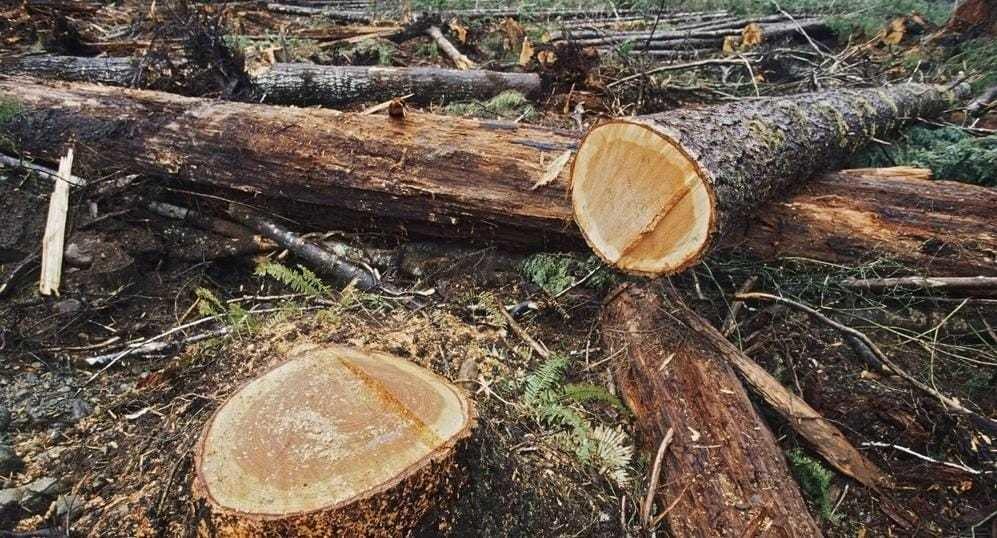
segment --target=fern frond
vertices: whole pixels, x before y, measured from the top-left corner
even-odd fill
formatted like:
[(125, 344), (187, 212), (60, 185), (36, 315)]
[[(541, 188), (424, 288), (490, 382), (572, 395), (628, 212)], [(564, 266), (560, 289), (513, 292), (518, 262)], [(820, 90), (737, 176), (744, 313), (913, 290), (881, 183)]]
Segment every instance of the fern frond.
[(600, 472), (616, 482), (623, 487), (629, 480), (627, 469), (631, 462), (634, 450), (632, 445), (627, 444), (628, 439), (622, 429), (597, 425), (590, 435), (595, 447), (595, 454), (600, 466)]
[(308, 269), (300, 265), (295, 269), (286, 266), (277, 262), (265, 261), (257, 266), (255, 274), (271, 278), (286, 286), (297, 293), (302, 293), (312, 297), (326, 296), (330, 294), (330, 288), (316, 275)]
[(198, 287), (195, 291), (195, 295), (198, 300), (197, 306), (198, 312), (201, 316), (212, 316), (220, 314), (226, 310), (224, 306), (214, 293), (206, 288)]
[(564, 373), (569, 361), (567, 357), (562, 355), (554, 355), (538, 367), (532, 374), (528, 376), (525, 382), (525, 389), (524, 398), (528, 404), (532, 405), (532, 403), (537, 402), (541, 393), (550, 389), (559, 384), (563, 379)]

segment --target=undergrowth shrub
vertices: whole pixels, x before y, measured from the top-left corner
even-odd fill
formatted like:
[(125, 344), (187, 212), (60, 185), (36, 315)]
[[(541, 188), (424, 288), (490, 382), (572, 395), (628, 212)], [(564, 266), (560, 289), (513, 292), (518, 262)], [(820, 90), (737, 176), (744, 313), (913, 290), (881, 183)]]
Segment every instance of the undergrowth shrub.
[(917, 126), (909, 130), (891, 146), (872, 147), (861, 153), (854, 159), (853, 166), (915, 166), (931, 169), (936, 179), (956, 180), (988, 186), (997, 186), (997, 134), (978, 138), (963, 130), (955, 128), (933, 128)]
[(818, 509), (820, 517), (832, 523), (837, 523), (841, 516), (833, 514), (834, 502), (830, 495), (830, 488), (834, 475), (831, 471), (826, 468), (818, 461), (806, 455), (802, 449), (796, 448), (788, 451), (787, 456), (793, 473), (807, 499)]

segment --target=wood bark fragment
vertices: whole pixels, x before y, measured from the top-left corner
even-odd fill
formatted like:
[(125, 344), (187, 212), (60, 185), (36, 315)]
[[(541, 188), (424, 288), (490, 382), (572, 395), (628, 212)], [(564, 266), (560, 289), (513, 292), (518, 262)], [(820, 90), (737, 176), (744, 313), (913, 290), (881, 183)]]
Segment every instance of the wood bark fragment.
[(475, 409), (464, 393), (439, 376), (404, 359), (344, 346), (303, 346), (292, 352), (290, 359), (240, 388), (214, 413), (205, 426), (194, 457), (194, 495), (206, 501), (209, 511), (200, 532), (217, 536), (405, 536), (433, 509), (453, 498), (462, 474), (455, 459), (470, 437), (475, 421)]
[(601, 326), (608, 353), (620, 352), (615, 373), (617, 387), (634, 414), (643, 437), (643, 447), (650, 453), (656, 449), (670, 427), (675, 430), (669, 456), (663, 462), (666, 479), (661, 505), (675, 504), (664, 518), (674, 536), (741, 536), (764, 535), (795, 537), (822, 536), (809, 512), (772, 433), (754, 409), (744, 389), (716, 345), (700, 336), (690, 311), (673, 298), (664, 298), (651, 282), (617, 289), (604, 307)]
[(626, 272), (651, 276), (677, 273), (697, 263), (722, 239), (728, 237), (754, 215), (759, 206), (790, 185), (804, 181), (819, 172), (832, 169), (873, 138), (890, 133), (911, 119), (939, 114), (968, 92), (968, 86), (962, 85), (955, 90), (940, 86), (902, 84), (878, 89), (825, 91), (780, 98), (753, 99), (698, 109), (682, 109), (644, 117), (613, 120), (593, 128), (580, 143), (570, 178), (575, 219), (590, 246), (603, 260)]

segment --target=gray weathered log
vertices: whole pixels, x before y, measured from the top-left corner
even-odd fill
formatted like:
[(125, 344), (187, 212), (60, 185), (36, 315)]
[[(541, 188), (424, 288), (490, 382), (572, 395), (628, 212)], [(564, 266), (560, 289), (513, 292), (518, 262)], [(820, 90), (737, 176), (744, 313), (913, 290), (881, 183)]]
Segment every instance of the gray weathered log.
[(361, 101), (384, 101), (412, 93), (410, 101), (422, 103), (474, 99), (487, 99), (507, 90), (513, 90), (529, 95), (537, 93), (542, 85), (538, 74), (532, 73), (508, 73), (480, 70), (460, 70), (429, 67), (411, 67), (325, 66), (306, 64), (276, 64), (268, 70), (252, 77), (252, 83), (265, 102), (281, 104), (319, 105), (334, 106)]
[[(722, 43), (724, 37), (741, 35), (743, 28), (722, 28), (709, 30), (670, 31), (656, 32), (652, 35), (648, 32), (640, 32), (626, 33), (583, 39), (575, 39), (571, 42), (580, 46), (593, 46), (647, 41), (656, 42), (680, 42), (691, 39), (713, 38)], [(772, 40), (798, 36), (803, 37), (801, 30), (810, 34), (822, 35), (829, 31), (827, 24), (822, 19), (804, 19), (796, 21), (781, 22), (762, 25), (762, 34), (764, 40)]]
[(0, 71), (9, 74), (19, 74), (71, 81), (91, 82), (119, 86), (131, 86), (138, 83), (139, 65), (138, 60), (130, 57), (80, 57), (43, 54), (34, 54), (0, 60)]

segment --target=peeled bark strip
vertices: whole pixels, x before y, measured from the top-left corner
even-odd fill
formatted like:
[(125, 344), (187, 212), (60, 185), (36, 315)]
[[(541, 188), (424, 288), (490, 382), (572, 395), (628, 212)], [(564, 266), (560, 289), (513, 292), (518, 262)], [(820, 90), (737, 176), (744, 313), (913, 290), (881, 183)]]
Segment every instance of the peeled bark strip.
[(475, 99), (487, 99), (507, 90), (513, 90), (529, 95), (539, 91), (541, 83), (539, 75), (532, 73), (508, 73), (480, 70), (459, 70), (428, 67), (399, 68), (393, 67), (343, 66), (324, 66), (305, 64), (275, 64), (270, 69), (251, 78), (256, 90), (268, 103), (336, 106), (357, 101), (385, 101), (404, 95), (412, 94), (410, 101), (421, 103)]
[(400, 222), (423, 233), (445, 237), (471, 237), (521, 245), (577, 243), (577, 235), (565, 197), (565, 171), (550, 185), (531, 189), (548, 171), (549, 164), (577, 141), (576, 135), (536, 126), (411, 113), (401, 120), (384, 115), (347, 114), (331, 110), (272, 106), (183, 97), (173, 94), (78, 83), (40, 82), (22, 78), (0, 79), (0, 98), (16, 102), (21, 112), (0, 127), (0, 131), (27, 157), (58, 161), (57, 149), (70, 140), (78, 141), (77, 166), (104, 174), (114, 171), (178, 178), (211, 187), (219, 187), (268, 197), (272, 209), (284, 200), (308, 205), (307, 211), (296, 213), (297, 219), (330, 225), (362, 225), (364, 219), (376, 218), (379, 228)]
[(758, 210), (739, 240), (730, 241), (734, 246), (766, 259), (797, 257), (853, 265), (885, 258), (910, 266), (919, 274), (939, 276), (997, 276), (997, 221), (993, 216), (997, 201), (997, 190), (959, 182), (931, 180), (928, 170), (897, 168), (847, 170), (822, 176), (810, 182), (789, 198), (772, 201)]
[(288, 361), (242, 387), (221, 406), (206, 424), (195, 457), (194, 493), (207, 501), (211, 511), (205, 531), (218, 536), (401, 536), (413, 528), (425, 514), (452, 495), (460, 475), (454, 458), (471, 433), (475, 418), (473, 406), (457, 388), (431, 372), (400, 358), (338, 346), (323, 346), (300, 350)]
[(673, 536), (760, 536), (813, 537), (822, 535), (803, 500), (772, 433), (754, 409), (744, 389), (716, 346), (696, 332), (694, 314), (677, 302), (665, 300), (651, 284), (629, 286), (617, 291), (603, 309), (602, 332), (609, 353), (621, 353), (615, 375), (617, 385), (636, 418), (646, 451), (653, 452), (669, 428), (674, 428), (674, 439), (664, 462), (665, 487), (659, 506), (671, 508), (665, 519)]
[[(872, 138), (886, 134), (912, 118), (936, 116), (956, 101), (958, 92), (941, 87), (917, 84), (901, 84), (880, 89), (827, 91), (782, 98), (751, 99), (698, 109), (681, 109), (655, 115), (609, 121), (592, 129), (580, 143), (571, 174), (572, 197), (575, 219), (592, 249), (605, 261), (628, 273), (655, 276), (679, 272), (701, 260), (714, 245), (751, 217), (759, 206), (788, 185), (805, 180), (823, 170), (832, 169)], [(961, 86), (960, 95), (969, 89)]]

